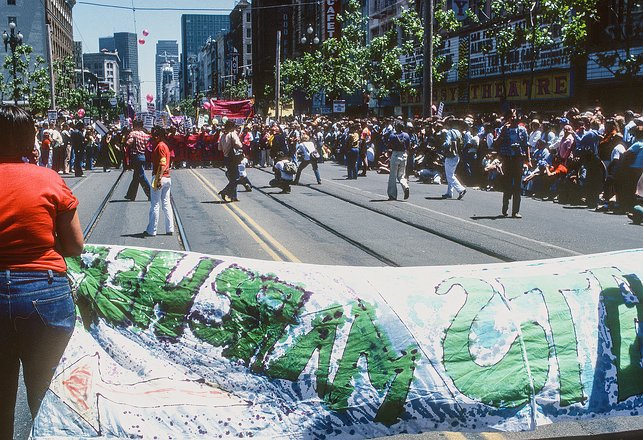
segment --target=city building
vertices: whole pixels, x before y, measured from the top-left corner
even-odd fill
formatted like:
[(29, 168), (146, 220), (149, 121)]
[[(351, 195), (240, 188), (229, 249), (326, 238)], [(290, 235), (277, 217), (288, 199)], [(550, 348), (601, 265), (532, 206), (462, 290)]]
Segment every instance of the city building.
[[(5, 32), (10, 33), (9, 23), (16, 23), (15, 34), (19, 32), (23, 35), (23, 43), (30, 45), (33, 49), (33, 56), (41, 55), (48, 60), (47, 39), (47, 30), (46, 26), (47, 18), (46, 10), (39, 0), (24, 0), (21, 2), (0, 2), (0, 11), (2, 22), (0, 30)], [(7, 72), (2, 72), (7, 79), (8, 77)], [(7, 47), (8, 53), (11, 50)]]
[(252, 71), (252, 15), (249, 2), (245, 0), (240, 0), (230, 14), (230, 30), (229, 35), (230, 41), (235, 50), (233, 52), (236, 59), (232, 61), (237, 63), (233, 67), (233, 74), (236, 75), (236, 79), (250, 79)]
[(124, 32), (118, 32), (111, 36), (99, 38), (99, 52), (118, 53), (120, 74), (120, 82), (118, 86), (118, 93), (124, 96), (127, 96), (127, 100), (131, 102), (134, 109), (140, 108), (140, 82), (138, 60), (138, 41), (136, 33)]
[(177, 40), (158, 40), (156, 46), (156, 55), (155, 59), (156, 69), (156, 100), (157, 108), (162, 109), (167, 105), (179, 100), (178, 92), (179, 76), (179, 53)]
[(84, 67), (101, 81), (109, 85), (109, 89), (113, 91), (117, 94), (121, 94), (121, 76), (120, 61), (118, 53), (112, 52), (103, 51), (96, 53), (87, 53), (83, 54)]
[[(626, 23), (641, 23), (643, 19), (643, 6), (639, 5), (628, 11), (619, 0), (600, 0), (597, 4), (599, 19), (590, 24), (587, 41), (583, 44), (586, 51), (580, 51), (566, 46), (561, 36), (554, 31), (552, 43), (536, 51), (526, 42), (511, 50), (502, 64), (491, 30), (491, 0), (481, 0), (463, 5), (458, 2), (447, 2), (453, 9), (457, 18), (462, 21), (462, 27), (452, 34), (446, 35), (437, 54), (445, 57), (448, 68), (442, 81), (434, 83), (432, 103), (437, 106), (442, 102), (446, 112), (497, 111), (509, 105), (524, 109), (546, 112), (556, 112), (571, 106), (605, 106), (612, 111), (622, 111), (627, 107), (635, 106), (632, 90), (643, 85), (643, 69), (630, 75), (618, 68), (625, 66), (626, 53), (632, 58), (643, 57), (643, 34)], [(405, 69), (408, 77), (417, 88), (415, 95), (401, 96), (399, 104), (402, 114), (409, 116), (422, 114), (421, 80), (412, 69)], [(510, 25), (513, 29), (529, 28), (529, 17), (527, 13), (522, 17), (517, 17)], [(614, 64), (608, 68), (599, 66), (597, 54), (614, 55)], [(420, 49), (417, 54), (402, 61), (409, 66), (414, 66), (423, 61)], [(472, 23), (466, 20), (466, 7), (479, 17), (479, 23)], [(377, 109), (385, 113), (398, 112), (390, 107)]]
[(228, 33), (223, 35), (219, 35), (216, 39), (216, 56), (217, 60), (216, 69), (216, 74), (217, 88), (216, 92), (217, 96), (221, 97), (225, 96), (226, 87), (234, 81), (237, 76), (238, 68), (238, 54)]
[(185, 14), (181, 16), (181, 32), (182, 42), (181, 51), (182, 81), (181, 88), (182, 86), (181, 96), (185, 98), (193, 95), (197, 91), (192, 87), (197, 82), (190, 76), (196, 74), (198, 67), (197, 63), (198, 59), (198, 54), (200, 50), (209, 38), (215, 38), (220, 34), (229, 32), (230, 26), (230, 19), (229, 15), (206, 14)]
[[(328, 9), (326, 4), (331, 3), (339, 4), (339, 1), (325, 1), (321, 4), (310, 2), (283, 1), (271, 0), (254, 0), (251, 5), (252, 35), (252, 92), (256, 99), (255, 105), (262, 111), (268, 111), (269, 107), (274, 106), (274, 96), (277, 32), (281, 31), (280, 56), (282, 60), (298, 55), (309, 47), (310, 42), (314, 42), (316, 35), (318, 43), (324, 39), (321, 24), (324, 17), (320, 8)], [(310, 35), (307, 31), (309, 26), (314, 30)], [(302, 44), (302, 37), (306, 37), (306, 41)], [(335, 19), (331, 14), (330, 21)]]
[[(197, 60), (198, 70), (196, 79), (198, 83), (192, 88), (204, 92), (212, 97), (216, 96), (219, 90), (218, 77), (219, 79), (218, 62), (217, 39), (213, 39), (209, 38), (202, 47), (197, 56)], [(221, 34), (217, 37), (223, 39), (224, 35)]]
[(101, 51), (105, 50), (109, 52), (114, 52), (116, 51), (115, 40), (113, 36), (108, 36), (110, 37), (100, 37), (99, 40), (99, 51)]
[[(76, 0), (45, 0), (44, 3), (46, 10), (46, 23), (50, 25), (51, 34), (52, 56), (54, 60), (68, 57), (73, 55), (73, 39), (72, 10), (76, 3)], [(35, 6), (37, 8), (42, 7), (44, 1), (38, 0)], [(13, 3), (23, 3), (16, 1), (8, 0), (6, 4)], [(27, 14), (33, 13), (34, 9), (26, 9)]]
[(157, 96), (157, 102), (159, 102), (163, 105), (162, 109), (179, 101), (179, 88), (174, 67), (168, 63), (164, 63), (161, 67), (161, 82), (160, 95)]
[[(32, 61), (36, 56), (40, 56), (49, 61), (48, 30), (50, 31), (52, 61), (73, 55), (72, 9), (76, 5), (76, 0), (9, 0), (0, 3), (0, 18), (3, 24), (0, 29), (10, 34), (9, 23), (14, 22), (16, 26), (14, 32), (17, 36), (20, 32), (23, 36), (22, 43), (33, 47)], [(10, 78), (11, 74), (0, 67), (1, 72), (5, 78)], [(10, 51), (9, 46), (6, 51)]]

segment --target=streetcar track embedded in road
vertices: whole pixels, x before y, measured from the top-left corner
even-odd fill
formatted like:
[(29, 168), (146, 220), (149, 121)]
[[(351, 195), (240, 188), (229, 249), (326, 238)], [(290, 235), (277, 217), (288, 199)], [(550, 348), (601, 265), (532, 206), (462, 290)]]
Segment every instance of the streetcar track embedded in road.
[(173, 197), (170, 195), (170, 201), (174, 217), (175, 227), (176, 232), (177, 230), (178, 236), (178, 240), (181, 247), (186, 251), (191, 251), (191, 248), (189, 244), (185, 230), (176, 205)]
[(388, 266), (396, 267), (400, 267), (401, 265), (369, 247), (353, 239), (333, 228), (285, 202), (273, 194), (255, 186), (254, 189), (258, 192), (272, 199), (282, 206), (290, 210), (321, 228), (362, 251), (363, 252), (375, 258)]
[[(487, 256), (493, 257), (505, 262), (511, 262), (516, 260), (498, 252), (488, 249), (483, 246), (436, 230), (427, 226), (422, 225), (404, 220), (393, 215), (365, 205), (351, 200), (345, 197), (340, 196), (310, 185), (304, 185), (308, 188), (335, 198), (356, 207), (364, 209), (383, 216), (408, 226), (415, 228), (464, 247), (475, 251)], [(272, 197), (280, 203), (292, 210), (296, 212), (300, 211), (295, 208), (288, 205), (284, 202)], [(258, 168), (254, 168), (260, 171), (272, 175), (269, 171)]]
[[(125, 172), (125, 170), (123, 169), (104, 198), (98, 208), (85, 228), (83, 232), (84, 241), (87, 242), (96, 225), (98, 221), (105, 209), (114, 192)], [(82, 181), (75, 185), (74, 184), (74, 188), (78, 187)]]

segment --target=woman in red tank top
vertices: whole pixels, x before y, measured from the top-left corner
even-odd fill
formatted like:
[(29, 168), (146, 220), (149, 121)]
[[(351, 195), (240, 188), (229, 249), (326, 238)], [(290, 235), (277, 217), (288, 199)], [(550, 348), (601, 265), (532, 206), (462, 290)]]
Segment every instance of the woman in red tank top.
[(75, 327), (75, 309), (66, 272), (65, 257), (80, 255), (83, 247), (83, 238), (76, 209), (79, 202), (58, 174), (50, 169), (25, 162), (32, 153), (35, 132), (32, 118), (26, 111), (14, 106), (0, 106), (0, 132), (3, 136), (0, 142), (0, 273), (0, 397), (0, 439), (13, 439), (14, 414), (20, 364), (21, 362), (31, 415), (35, 417), (59, 361)]

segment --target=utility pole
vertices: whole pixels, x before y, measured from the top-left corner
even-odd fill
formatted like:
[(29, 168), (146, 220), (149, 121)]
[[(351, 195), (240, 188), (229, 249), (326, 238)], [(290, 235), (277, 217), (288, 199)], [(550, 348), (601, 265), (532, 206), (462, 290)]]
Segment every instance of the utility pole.
[(276, 70), (275, 101), (275, 119), (279, 122), (280, 114), (280, 62), (281, 40), (281, 32), (282, 31), (278, 30), (276, 40)]
[[(56, 111), (56, 106), (55, 85), (54, 81), (55, 79), (53, 61), (52, 43), (51, 32), (51, 26), (48, 22), (46, 25), (47, 32), (48, 54), (48, 62), (50, 78), (51, 109)], [(84, 66), (83, 68), (83, 76), (84, 74)], [(81, 57), (82, 60), (82, 54)]]
[(423, 11), (423, 20), (425, 28), (423, 46), (423, 117), (429, 117), (433, 116), (432, 109), (433, 83), (432, 67), (433, 59), (433, 32), (434, 0), (424, 0)]

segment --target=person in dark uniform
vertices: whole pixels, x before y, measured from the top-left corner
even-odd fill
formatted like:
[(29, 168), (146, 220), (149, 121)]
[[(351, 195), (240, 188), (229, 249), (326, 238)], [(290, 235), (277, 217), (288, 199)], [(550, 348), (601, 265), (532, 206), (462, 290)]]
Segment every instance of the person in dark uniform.
[(504, 117), (505, 123), (499, 133), (496, 143), (500, 155), (502, 159), (503, 179), (503, 191), (502, 216), (508, 216), (509, 200), (513, 199), (512, 204), (512, 218), (522, 218), (520, 213), (521, 195), (521, 184), (523, 165), (530, 162), (530, 158), (528, 144), (528, 134), (526, 129), (518, 124), (515, 109), (511, 109), (506, 112)]

